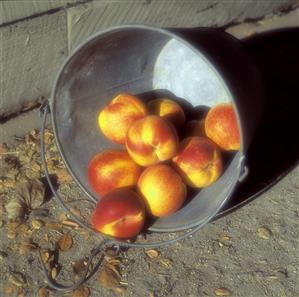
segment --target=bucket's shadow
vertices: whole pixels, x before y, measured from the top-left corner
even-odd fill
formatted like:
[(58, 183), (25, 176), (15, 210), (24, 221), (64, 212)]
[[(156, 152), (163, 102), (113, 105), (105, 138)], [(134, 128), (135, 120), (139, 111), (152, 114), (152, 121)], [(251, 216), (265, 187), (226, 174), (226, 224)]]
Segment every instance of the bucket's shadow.
[(263, 117), (250, 146), (246, 159), (249, 170), (249, 175), (245, 181), (240, 184), (234, 193), (229, 202), (216, 218), (224, 215), (246, 204), (258, 196), (277, 182), (298, 164), (299, 156), (299, 134), (298, 130), (299, 126), (299, 80), (299, 27), (279, 30), (271, 31), (247, 38), (243, 42), (255, 61), (261, 72), (264, 82), (266, 94), (265, 111)]

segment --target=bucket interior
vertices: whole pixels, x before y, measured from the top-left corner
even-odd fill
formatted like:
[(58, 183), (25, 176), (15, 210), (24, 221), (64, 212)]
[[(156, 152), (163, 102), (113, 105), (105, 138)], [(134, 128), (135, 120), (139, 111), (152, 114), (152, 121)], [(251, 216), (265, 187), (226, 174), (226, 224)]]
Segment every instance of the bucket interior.
[[(114, 144), (105, 138), (98, 128), (97, 119), (99, 111), (115, 96), (122, 91), (138, 95), (153, 91), (158, 93), (162, 90), (170, 92), (177, 97), (183, 99), (194, 107), (203, 106), (212, 106), (216, 104), (233, 100), (227, 86), (219, 73), (200, 51), (174, 35), (164, 30), (136, 26), (118, 28), (99, 34), (77, 49), (62, 67), (53, 90), (51, 105), (52, 119), (56, 140), (65, 163), (75, 179), (87, 194), (98, 200), (98, 195), (94, 193), (87, 180), (87, 167), (89, 162), (94, 155), (106, 149), (123, 147)], [(208, 187), (201, 190), (188, 204), (172, 215), (159, 219), (152, 225), (151, 230), (156, 231), (173, 231), (182, 230), (208, 221), (214, 216), (229, 197), (233, 190), (240, 174), (240, 152), (237, 152), (218, 181)]]

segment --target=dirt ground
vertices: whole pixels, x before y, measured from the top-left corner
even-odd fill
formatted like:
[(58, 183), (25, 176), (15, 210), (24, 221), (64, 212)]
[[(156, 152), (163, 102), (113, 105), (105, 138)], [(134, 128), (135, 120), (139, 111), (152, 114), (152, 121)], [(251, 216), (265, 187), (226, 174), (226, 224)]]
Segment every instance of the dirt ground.
[[(17, 139), (11, 147), (1, 146), (1, 226), (0, 231), (1, 291), (0, 296), (99, 296), (132, 296), (136, 297), (193, 296), (255, 296), (292, 297), (298, 296), (299, 289), (298, 274), (298, 228), (299, 166), (264, 194), (240, 209), (207, 225), (191, 237), (173, 245), (158, 249), (150, 250), (132, 248), (122, 251), (119, 255), (107, 254), (96, 274), (80, 289), (64, 294), (45, 289), (47, 285), (38, 258), (38, 247), (42, 248), (43, 256), (54, 279), (64, 284), (68, 284), (77, 279), (84, 267), (83, 261), (74, 263), (89, 256), (100, 240), (74, 223), (51, 196), (43, 179), (40, 163), (39, 144), (39, 134), (33, 130), (23, 139)], [(53, 134), (48, 130), (46, 134), (48, 164), (58, 190), (74, 213), (83, 217), (90, 213), (91, 207), (65, 170), (53, 141)], [(150, 241), (173, 238), (176, 234), (150, 234), (138, 240)]]

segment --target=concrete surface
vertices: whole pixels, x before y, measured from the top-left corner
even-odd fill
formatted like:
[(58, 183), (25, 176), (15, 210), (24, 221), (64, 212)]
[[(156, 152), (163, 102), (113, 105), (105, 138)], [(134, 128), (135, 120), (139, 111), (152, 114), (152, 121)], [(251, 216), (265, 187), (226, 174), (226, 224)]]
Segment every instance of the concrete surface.
[(283, 13), (298, 5), (299, 0), (261, 1), (256, 0), (230, 1), (210, 0), (206, 1), (188, 0), (115, 0), (111, 1), (105, 0), (97, 1), (71, 0), (39, 1), (1, 1), (0, 17), (2, 22), (0, 26), (1, 48), (1, 64), (0, 87), (1, 92), (0, 103), (0, 118), (19, 112), (28, 102), (36, 99), (40, 96), (48, 97), (58, 68), (70, 50), (83, 41), (89, 36), (99, 30), (112, 26), (123, 24), (134, 23), (168, 27), (227, 26), (228, 24), (241, 22), (247, 19), (258, 19), (266, 15)]

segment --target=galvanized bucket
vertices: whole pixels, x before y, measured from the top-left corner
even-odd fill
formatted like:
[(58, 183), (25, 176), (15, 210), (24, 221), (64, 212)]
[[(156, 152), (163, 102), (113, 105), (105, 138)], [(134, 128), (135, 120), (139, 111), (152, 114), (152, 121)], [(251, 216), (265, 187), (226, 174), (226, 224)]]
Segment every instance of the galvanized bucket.
[[(49, 104), (56, 142), (66, 165), (75, 180), (91, 200), (95, 202), (99, 199), (88, 183), (86, 172), (89, 160), (100, 151), (112, 147), (111, 143), (102, 136), (97, 127), (98, 112), (106, 105), (111, 98), (121, 92), (127, 92), (139, 95), (146, 100), (148, 92), (154, 97), (166, 92), (172, 94), (177, 100), (195, 108), (204, 106), (209, 107), (222, 102), (233, 102), (237, 116), (241, 135), (241, 149), (233, 156), (219, 180), (210, 186), (201, 190), (182, 208), (172, 215), (157, 219), (149, 229), (153, 232), (170, 232), (187, 230), (186, 234), (178, 236), (176, 240), (180, 239), (191, 234), (209, 222), (228, 201), (234, 190), (247, 174), (246, 165), (246, 153), (259, 121), (263, 108), (263, 94), (260, 76), (247, 52), (239, 41), (226, 33), (213, 29), (205, 28), (185, 30), (168, 30), (136, 25), (117, 27), (98, 33), (79, 46), (63, 64), (56, 79)], [(121, 245), (148, 247), (159, 243), (151, 244), (125, 243), (113, 240)], [(176, 241), (171, 240), (160, 243), (162, 245)]]

